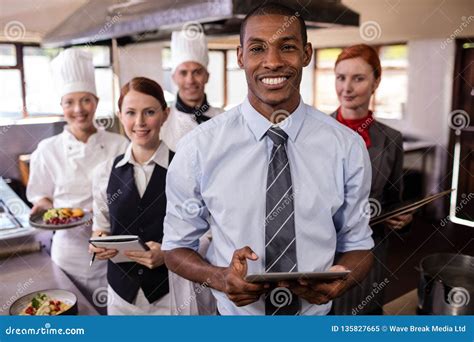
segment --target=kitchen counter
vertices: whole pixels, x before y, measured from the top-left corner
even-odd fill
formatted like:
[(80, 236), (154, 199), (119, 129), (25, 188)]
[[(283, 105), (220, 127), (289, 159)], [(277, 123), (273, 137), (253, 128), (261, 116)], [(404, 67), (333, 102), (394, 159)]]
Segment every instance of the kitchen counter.
[(62, 289), (71, 291), (78, 297), (78, 315), (99, 315), (96, 310), (81, 293), (77, 288), (60, 268), (54, 264), (50, 257), (45, 251), (33, 253), (13, 256), (6, 259), (0, 259), (0, 271), (2, 280), (0, 284), (0, 315), (8, 315), (10, 305), (17, 299), (26, 294), (36, 291), (47, 289)]
[[(49, 247), (52, 235), (52, 231), (41, 230), (29, 227), (28, 219), (30, 209), (12, 190), (0, 176), (0, 197), (7, 205), (21, 226), (17, 228), (8, 230), (0, 233), (0, 251), (15, 250), (10, 256), (0, 258), (0, 315), (8, 315), (10, 305), (18, 298), (29, 293), (46, 289), (62, 289), (72, 291), (78, 297), (78, 315), (99, 315), (94, 307), (82, 294), (63, 271), (52, 261), (48, 253), (43, 249), (39, 251), (39, 245)], [(18, 251), (27, 246), (36, 247), (27, 249), (37, 251), (24, 254)]]
[(384, 315), (417, 315), (418, 298), (417, 293), (417, 289), (413, 289), (413, 290), (395, 299), (388, 303), (383, 306), (383, 311)]

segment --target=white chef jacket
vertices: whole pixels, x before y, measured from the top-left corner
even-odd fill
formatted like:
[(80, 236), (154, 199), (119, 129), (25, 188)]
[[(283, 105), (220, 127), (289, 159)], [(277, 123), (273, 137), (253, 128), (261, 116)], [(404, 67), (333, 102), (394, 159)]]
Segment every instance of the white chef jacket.
[[(165, 142), (172, 151), (176, 151), (177, 144), (180, 139), (198, 125), (193, 114), (184, 113), (176, 109), (175, 103), (173, 103), (170, 109), (170, 113), (168, 118), (163, 125), (160, 131), (160, 136), (161, 140)], [(211, 118), (225, 111), (222, 108), (211, 107), (203, 114)]]
[[(216, 305), (215, 300), (209, 288), (200, 284), (191, 282), (171, 272), (170, 273), (170, 289), (172, 308), (172, 314), (177, 315), (213, 315), (216, 311)], [(169, 116), (161, 128), (160, 133), (160, 137), (172, 151), (176, 151), (177, 145), (180, 139), (199, 125), (196, 121), (194, 115), (182, 112), (177, 109), (174, 102), (171, 106)], [(200, 238), (199, 254), (205, 258), (211, 239), (210, 233)], [(225, 111), (222, 108), (210, 107), (203, 115), (212, 118)]]
[[(101, 161), (115, 157), (124, 151), (128, 143), (127, 139), (123, 136), (100, 129), (84, 143), (76, 139), (65, 125), (64, 131), (60, 134), (41, 141), (31, 157), (29, 181), (27, 188), (27, 197), (30, 202), (34, 203), (45, 197), (51, 199), (54, 207), (78, 207), (88, 210), (92, 210), (92, 171)], [(88, 241), (92, 231), (90, 225), (69, 229), (56, 231), (53, 237), (51, 252), (52, 260), (71, 277), (80, 288), (90, 294), (99, 287), (106, 286), (106, 261), (95, 261), (91, 268), (89, 264), (91, 256), (88, 252)]]

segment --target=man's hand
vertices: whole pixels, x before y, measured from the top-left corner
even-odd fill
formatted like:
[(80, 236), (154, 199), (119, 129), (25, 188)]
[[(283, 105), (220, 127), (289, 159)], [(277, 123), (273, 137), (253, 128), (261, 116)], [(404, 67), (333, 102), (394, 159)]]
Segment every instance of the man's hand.
[(247, 259), (253, 260), (257, 260), (258, 256), (247, 246), (246, 247), (236, 250), (233, 255), (230, 265), (223, 270), (224, 285), (223, 290), (231, 301), (232, 301), (238, 306), (244, 306), (257, 301), (264, 292), (269, 288), (269, 284), (255, 284), (247, 282), (244, 279), (247, 274)]
[(396, 230), (400, 230), (401, 229), (413, 221), (413, 215), (412, 213), (408, 213), (408, 214), (399, 215), (394, 217), (390, 219), (385, 222), (385, 226), (389, 228), (390, 229)]
[[(304, 279), (300, 279), (297, 281), (283, 281), (278, 283), (278, 287), (285, 287), (291, 290), (295, 295), (304, 299), (310, 303), (319, 305), (327, 303), (333, 299), (340, 296), (346, 289), (348, 287), (346, 278), (328, 281), (317, 281)], [(341, 265), (334, 265), (328, 271), (340, 272), (348, 269)]]
[(161, 250), (161, 244), (153, 241), (149, 241), (145, 243), (151, 249), (148, 251), (126, 251), (124, 254), (132, 260), (149, 268), (149, 269), (153, 269), (160, 266), (164, 264), (164, 254)]

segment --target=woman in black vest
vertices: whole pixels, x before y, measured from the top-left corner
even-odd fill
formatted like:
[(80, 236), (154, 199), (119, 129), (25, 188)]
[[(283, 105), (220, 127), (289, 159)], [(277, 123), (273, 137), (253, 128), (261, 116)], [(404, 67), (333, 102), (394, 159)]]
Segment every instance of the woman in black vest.
[[(103, 235), (137, 235), (149, 246), (149, 251), (135, 251), (125, 252), (131, 262), (115, 263), (108, 260), (108, 315), (148, 315), (152, 314), (165, 315), (170, 314), (170, 301), (168, 277), (168, 270), (164, 264), (161, 243), (163, 235), (163, 221), (166, 211), (165, 181), (168, 165), (174, 155), (159, 138), (160, 129), (168, 116), (169, 112), (162, 89), (155, 81), (138, 76), (122, 87), (118, 103), (120, 120), (131, 143), (124, 154), (103, 163), (96, 168), (94, 179), (94, 236)], [(96, 253), (96, 258), (101, 260), (113, 258), (117, 254), (116, 250), (90, 247), (90, 252)]]

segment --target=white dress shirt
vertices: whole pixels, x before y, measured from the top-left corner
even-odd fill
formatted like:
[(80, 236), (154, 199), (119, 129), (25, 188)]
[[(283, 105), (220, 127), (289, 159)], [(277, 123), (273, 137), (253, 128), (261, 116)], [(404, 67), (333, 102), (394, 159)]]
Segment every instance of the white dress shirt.
[[(108, 289), (108, 304), (107, 309), (109, 315), (171, 315), (171, 294), (169, 293), (153, 303), (149, 303), (144, 294), (142, 289), (140, 288), (132, 304), (121, 298), (109, 284)], [(93, 230), (105, 231), (110, 233), (110, 220), (107, 196), (107, 189), (111, 173), (113, 166), (114, 158), (105, 161), (97, 166), (94, 171), (93, 192), (94, 199), (93, 204), (94, 211)], [(169, 162), (169, 150), (165, 143), (161, 142), (155, 153), (151, 156), (149, 160), (141, 164), (135, 160), (132, 151), (132, 144), (129, 144), (122, 159), (116, 164), (116, 168), (123, 166), (128, 163), (133, 165), (135, 183), (140, 197), (143, 197), (152, 176), (155, 166), (158, 165), (167, 170)], [(120, 200), (120, 194), (117, 194), (116, 200)], [(113, 197), (108, 200), (113, 200)]]
[[(103, 160), (113, 158), (123, 152), (129, 141), (123, 136), (100, 129), (84, 143), (76, 139), (65, 125), (64, 131), (60, 134), (41, 141), (31, 157), (29, 180), (27, 188), (27, 197), (30, 202), (34, 203), (45, 197), (51, 199), (54, 207), (78, 207), (88, 210), (92, 210), (92, 170)], [(89, 268), (90, 256), (88, 249), (88, 240), (91, 234), (91, 225), (56, 231), (54, 235), (51, 250), (51, 259), (85, 290), (92, 293), (97, 288), (106, 284), (106, 263), (98, 261)]]
[[(101, 231), (110, 232), (110, 223), (108, 201), (112, 201), (114, 197), (107, 199), (107, 188), (115, 157), (98, 164), (93, 173), (94, 177), (93, 184), (93, 210), (94, 214), (93, 227), (94, 231), (100, 230)], [(141, 198), (144, 194), (153, 173), (156, 164), (166, 169), (168, 168), (169, 158), (169, 150), (166, 144), (162, 142), (149, 160), (142, 164), (139, 163), (134, 159), (132, 151), (132, 143), (127, 147), (123, 158), (119, 161), (115, 167), (120, 167), (128, 163), (133, 165), (135, 183)], [(117, 194), (118, 199), (121, 194)]]
[[(265, 268), (265, 219), (266, 183), (269, 161), (273, 143), (266, 133), (273, 124), (251, 106), (247, 98), (244, 103), (199, 126), (180, 141), (177, 152), (167, 174), (166, 194), (168, 203), (164, 226), (163, 250), (182, 248), (198, 249), (200, 238), (210, 230), (212, 234), (212, 240), (206, 256), (211, 264), (228, 268), (235, 250), (248, 246), (260, 257), (257, 261), (248, 261), (248, 273), (263, 273)], [(300, 101), (299, 106), (280, 126), (288, 136), (286, 147), (292, 176), (297, 260), (298, 270), (302, 272), (325, 271), (333, 265), (335, 253), (356, 250), (370, 250), (373, 246), (368, 216), (364, 214), (371, 183), (371, 166), (367, 150), (361, 136), (325, 114)], [(211, 290), (217, 299), (219, 312), (224, 315), (265, 315), (265, 303), (263, 298), (252, 304), (239, 308), (222, 292)], [(313, 305), (302, 299), (302, 315), (323, 315), (330, 310), (331, 304)], [(188, 203), (193, 203), (193, 215), (188, 214)]]

